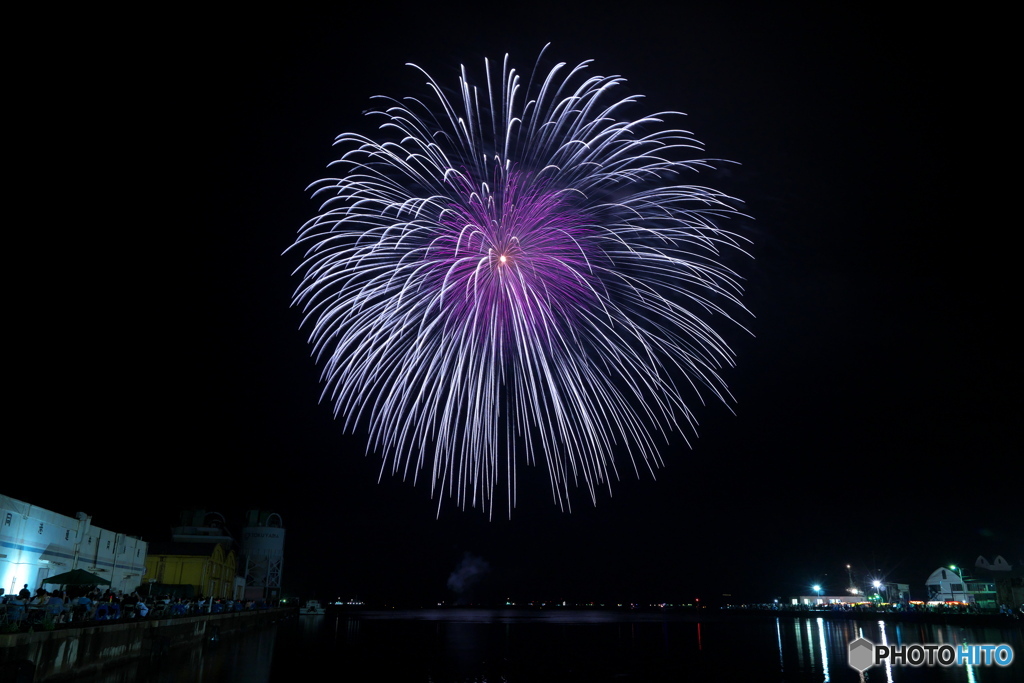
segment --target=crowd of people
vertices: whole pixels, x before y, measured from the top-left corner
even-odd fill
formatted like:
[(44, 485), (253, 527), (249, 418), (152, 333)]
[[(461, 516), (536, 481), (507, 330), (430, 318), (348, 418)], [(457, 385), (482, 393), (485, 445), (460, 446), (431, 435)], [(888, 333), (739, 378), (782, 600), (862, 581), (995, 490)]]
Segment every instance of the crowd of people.
[(236, 600), (221, 598), (155, 596), (147, 598), (136, 591), (129, 593), (96, 587), (72, 595), (67, 591), (49, 591), (42, 587), (36, 589), (34, 597), (27, 584), (16, 594), (5, 595), (0, 588), (0, 617), (8, 623), (18, 624), (51, 623), (94, 622), (210, 614), (265, 609), (270, 606), (263, 600)]

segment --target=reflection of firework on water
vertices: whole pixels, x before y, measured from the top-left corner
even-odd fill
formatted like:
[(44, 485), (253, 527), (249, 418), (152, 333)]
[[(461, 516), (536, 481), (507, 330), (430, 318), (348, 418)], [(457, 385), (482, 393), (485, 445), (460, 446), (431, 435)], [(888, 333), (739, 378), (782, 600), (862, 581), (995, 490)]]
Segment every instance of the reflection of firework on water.
[(714, 223), (733, 212), (726, 196), (709, 188), (675, 184), (680, 173), (710, 166), (705, 160), (676, 161), (681, 149), (701, 150), (688, 132), (663, 126), (670, 113), (630, 120), (619, 114), (639, 97), (616, 98), (612, 92), (624, 79), (584, 75), (587, 63), (568, 70), (562, 65), (523, 80), (506, 59), (500, 71), (487, 64), (484, 88), (470, 84), (463, 67), (456, 92), (447, 94), (428, 76), (430, 99), (383, 100), (382, 143), (351, 132), (338, 136), (340, 176), (313, 185), (324, 200), (320, 215), (305, 224), (295, 245), (305, 250), (303, 280), (294, 298), (305, 310), (315, 354), (324, 369), (325, 392), (349, 429), (368, 424), (369, 447), (384, 452), (384, 469), (415, 479), (428, 467), (433, 487), (465, 504), (493, 509), (493, 490), (502, 478), (507, 481), (510, 513), (515, 500), (517, 459), (546, 461), (555, 501), (567, 506), (570, 485), (585, 486), (595, 501), (595, 488), (618, 476), (613, 451), (629, 457), (634, 472), (662, 464), (655, 442), (695, 421), (682, 396), (709, 392), (724, 401), (729, 396), (718, 370), (732, 362), (732, 351), (705, 320), (728, 315), (720, 304), (740, 310), (738, 278), (720, 262), (720, 248), (737, 248), (737, 238)]

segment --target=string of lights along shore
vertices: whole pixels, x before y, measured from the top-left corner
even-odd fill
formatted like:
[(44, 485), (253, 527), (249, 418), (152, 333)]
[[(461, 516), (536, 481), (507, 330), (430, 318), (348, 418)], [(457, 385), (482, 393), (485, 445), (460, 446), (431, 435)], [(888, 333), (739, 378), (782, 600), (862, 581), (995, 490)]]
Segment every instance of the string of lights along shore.
[(428, 479), (440, 511), (444, 498), (494, 514), (496, 489), (506, 488), (509, 517), (517, 501), (517, 466), (543, 463), (549, 475), (553, 501), (569, 511), (573, 489), (584, 490), (592, 503), (626, 470), (651, 473), (665, 464), (660, 449), (673, 431), (688, 439), (697, 432), (694, 407), (712, 398), (728, 405), (732, 400), (722, 372), (735, 362), (723, 328), (743, 328), (742, 279), (725, 261), (743, 253), (746, 241), (728, 222), (741, 216), (735, 198), (693, 182), (700, 172), (732, 162), (703, 158), (703, 145), (679, 125), (680, 112), (642, 113), (642, 97), (623, 93), (624, 77), (593, 75), (591, 62), (549, 66), (543, 50), (531, 71), (517, 72), (506, 55), (500, 65), (484, 60), (482, 77), (472, 77), (464, 66), (450, 84), (415, 66), (426, 79), (425, 91), (404, 99), (379, 98), (370, 114), (379, 124), (379, 140), (351, 132), (337, 136), (336, 175), (311, 185), (320, 212), (303, 226), (291, 250), (303, 255), (294, 303), (302, 308), (314, 357), (322, 369), (323, 395), (347, 430), (368, 429), (367, 449), (382, 454), (381, 472), (413, 480)]

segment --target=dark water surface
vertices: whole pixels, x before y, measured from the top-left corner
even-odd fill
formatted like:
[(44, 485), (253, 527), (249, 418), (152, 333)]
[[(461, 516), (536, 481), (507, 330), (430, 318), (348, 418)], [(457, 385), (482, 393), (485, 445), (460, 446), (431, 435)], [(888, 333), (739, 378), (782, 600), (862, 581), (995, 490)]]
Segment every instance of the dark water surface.
[[(1024, 645), (1020, 628), (964, 628), (957, 626), (831, 620), (813, 617), (778, 617), (727, 613), (695, 614), (579, 611), (471, 610), (448, 609), (416, 611), (369, 611), (298, 617), (267, 629), (111, 671), (89, 679), (90, 683), (120, 683), (130, 681), (225, 683), (271, 683), (312, 680), (429, 683), (483, 683), (679, 681), (755, 681), (808, 682), (852, 681), (905, 682), (927, 681), (995, 683), (1024, 681)], [(874, 667), (861, 674), (847, 665), (847, 644), (860, 636), (877, 643), (1009, 644), (1016, 659), (1009, 667)]]

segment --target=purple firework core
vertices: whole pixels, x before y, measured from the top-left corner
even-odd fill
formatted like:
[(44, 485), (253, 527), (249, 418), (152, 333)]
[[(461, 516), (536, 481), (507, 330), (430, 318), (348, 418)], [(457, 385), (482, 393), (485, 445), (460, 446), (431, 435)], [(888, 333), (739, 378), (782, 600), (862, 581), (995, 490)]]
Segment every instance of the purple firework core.
[(587, 251), (591, 234), (584, 226), (584, 217), (565, 202), (565, 193), (530, 187), (528, 177), (514, 172), (507, 180), (497, 179), (498, 191), (466, 185), (452, 189), (464, 202), (449, 205), (440, 222), (438, 234), (426, 252), (436, 272), (423, 280), (426, 288), (443, 293), (437, 302), (437, 313), (457, 329), (471, 329), (484, 348), (492, 341), (501, 348), (524, 337), (550, 345), (551, 328), (571, 325), (578, 307), (593, 308), (595, 298)]
[(554, 500), (565, 508), (572, 487), (584, 487), (596, 503), (596, 490), (618, 476), (618, 458), (653, 472), (662, 462), (659, 444), (669, 430), (685, 433), (696, 424), (687, 402), (709, 393), (726, 403), (731, 398), (718, 371), (732, 363), (732, 352), (710, 323), (713, 318), (732, 320), (726, 308), (741, 310), (739, 277), (721, 263), (722, 249), (740, 249), (740, 239), (717, 224), (736, 213), (729, 197), (707, 187), (678, 184), (679, 175), (710, 167), (708, 160), (678, 158), (701, 147), (687, 132), (664, 124), (674, 111), (631, 120), (620, 113), (640, 98), (613, 98), (621, 77), (583, 76), (587, 62), (564, 73), (562, 64), (524, 84), (506, 59), (497, 75), (486, 62), (486, 87), (472, 86), (463, 69), (457, 91), (449, 95), (428, 75), (432, 99), (384, 100), (382, 142), (350, 132), (338, 136), (340, 176), (315, 183), (322, 211), (303, 226), (296, 244), (305, 250), (295, 302), (303, 306), (315, 357), (323, 368), (324, 394), (349, 429), (368, 426), (368, 448), (383, 453), (382, 469), (415, 480), (429, 470), (433, 492), (493, 512), (494, 492), (500, 481), (507, 485), (509, 515), (516, 502), (516, 463), (546, 463)]

